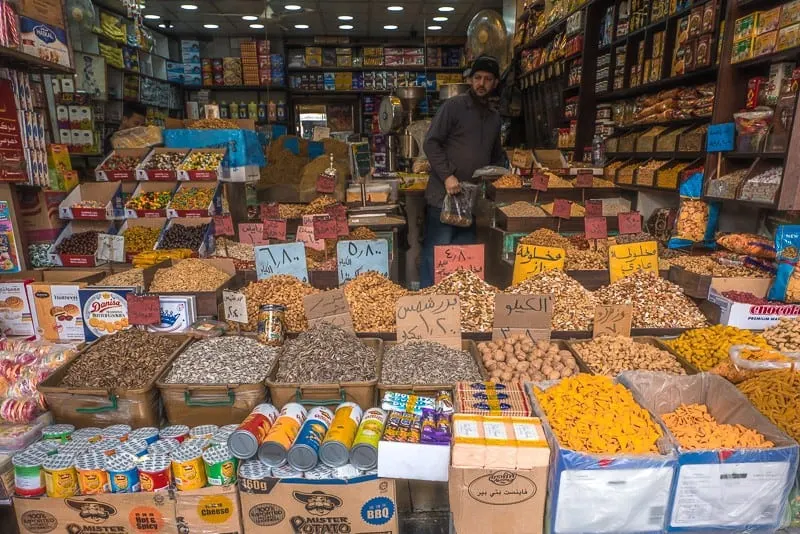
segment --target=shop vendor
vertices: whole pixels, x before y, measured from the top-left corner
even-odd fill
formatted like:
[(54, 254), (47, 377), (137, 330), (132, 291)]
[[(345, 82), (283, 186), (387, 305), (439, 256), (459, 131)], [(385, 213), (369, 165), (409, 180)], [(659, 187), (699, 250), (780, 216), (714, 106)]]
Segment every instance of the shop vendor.
[(431, 165), (431, 174), (425, 195), (427, 205), (420, 277), (420, 283), (423, 288), (434, 284), (434, 247), (438, 245), (459, 244), (472, 244), (476, 242), (475, 223), (466, 228), (449, 225), (440, 221), (443, 202), (446, 193), (455, 194), (460, 192), (462, 182), (475, 182), (472, 177), (475, 170), (488, 165), (501, 165), (504, 160), (500, 137), (501, 121), (499, 113), (489, 106), (489, 97), (498, 85), (500, 70), (498, 60), (490, 56), (480, 56), (474, 62), (469, 73), (471, 88), (465, 93), (451, 98), (445, 101), (434, 118), (425, 140), (424, 149)]

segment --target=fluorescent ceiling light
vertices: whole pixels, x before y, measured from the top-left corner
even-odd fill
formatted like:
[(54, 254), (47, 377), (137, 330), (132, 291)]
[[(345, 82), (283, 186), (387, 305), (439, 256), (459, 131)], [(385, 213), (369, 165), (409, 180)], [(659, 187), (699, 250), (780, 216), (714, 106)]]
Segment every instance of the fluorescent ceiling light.
[(219, 27), (219, 25), (215, 24), (204, 24), (203, 27), (207, 29), (218, 29)]
[(443, 7), (439, 7), (438, 10), (440, 12), (452, 12), (456, 9), (454, 7), (450, 6), (441, 6)]
[(428, 26), (427, 29), (433, 31), (437, 31), (442, 29), (442, 27), (437, 25), (430, 25), (432, 26)]
[(253, 29), (262, 29), (264, 28), (264, 24), (250, 24), (249, 27)]
[(387, 9), (389, 11), (395, 12), (399, 12), (404, 10), (404, 8), (403, 6), (399, 6), (396, 5), (392, 6), (388, 6)]
[(309, 25), (305, 24), (295, 24), (294, 27), (296, 29), (309, 29)]
[(197, 10), (198, 8), (198, 6), (193, 4), (182, 4), (180, 7), (185, 10)]
[(297, 11), (302, 10), (302, 6), (294, 4), (290, 4), (285, 6), (285, 9), (291, 11)]
[(349, 15), (340, 15), (339, 17), (338, 15), (338, 20), (343, 21), (350, 21), (354, 19), (354, 17)]
[(440, 16), (436, 16), (438, 17), (433, 17), (433, 19), (432, 20), (436, 22), (445, 22), (449, 20), (448, 17)]
[(258, 17), (253, 15), (244, 15), (246, 16), (242, 16), (242, 19), (246, 21), (254, 21), (258, 20)]
[(152, 14), (151, 14), (144, 15), (144, 18), (150, 20), (157, 20), (161, 18), (159, 15)]
[(340, 24), (339, 29), (344, 30), (352, 30), (353, 28), (353, 26), (351, 25), (341, 25)]
[(385, 25), (382, 27), (386, 30), (397, 30), (399, 26), (395, 25)]

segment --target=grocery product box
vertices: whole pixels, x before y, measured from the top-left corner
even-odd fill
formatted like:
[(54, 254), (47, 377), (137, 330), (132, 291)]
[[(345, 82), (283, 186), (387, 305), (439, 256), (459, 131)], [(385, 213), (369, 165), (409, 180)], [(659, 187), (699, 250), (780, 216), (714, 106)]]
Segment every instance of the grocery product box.
[(300, 532), (337, 532), (399, 534), (395, 480), (379, 478), (372, 474), (347, 480), (323, 480), (266, 478), (259, 480), (239, 479), (238, 484), (245, 534), (293, 533)]
[[(641, 404), (659, 419), (684, 404), (700, 404), (706, 406), (710, 415), (721, 424), (741, 425), (758, 432), (775, 445), (770, 448), (753, 449), (697, 450), (684, 450), (674, 437), (670, 437), (678, 453), (678, 464), (667, 514), (667, 531), (674, 532), (722, 530), (729, 532), (772, 532), (780, 527), (789, 494), (793, 486), (798, 464), (798, 445), (757, 410), (735, 386), (723, 378), (715, 375), (680, 376), (636, 371), (622, 373), (618, 378), (634, 395)], [(698, 513), (698, 503), (702, 503), (702, 513)]]
[[(222, 302), (222, 291), (234, 287), (237, 281), (235, 265), (231, 259), (205, 259), (201, 260), (229, 274), (230, 278), (225, 282), (215, 289), (201, 292), (158, 292), (159, 297), (164, 296), (184, 296), (186, 295), (195, 297), (196, 315), (202, 317), (208, 317), (217, 316), (219, 312), (219, 306)], [(151, 274), (145, 271), (145, 287), (150, 287), (155, 273)], [(159, 267), (163, 268), (174, 265), (177, 261), (173, 260)]]
[(153, 149), (140, 164), (136, 171), (136, 176), (137, 180), (146, 181), (174, 181), (178, 179), (178, 174), (177, 165), (171, 168), (159, 169), (149, 169), (150, 163), (159, 154), (175, 154), (182, 157), (178, 164), (182, 162), (182, 159), (189, 153), (189, 149), (175, 149), (158, 147)]
[(178, 180), (187, 181), (191, 180), (194, 181), (217, 180), (222, 176), (222, 162), (228, 149), (222, 148), (217, 149), (213, 148), (204, 148), (202, 149), (193, 149), (187, 156), (187, 160), (190, 158), (192, 153), (205, 153), (222, 154), (223, 157), (218, 166), (214, 169), (204, 169), (200, 170), (184, 169), (178, 170)]
[(196, 296), (192, 295), (169, 296), (161, 295), (159, 297), (161, 322), (157, 325), (149, 325), (146, 327), (148, 332), (154, 333), (177, 334), (182, 333), (190, 328), (197, 318)]
[(450, 445), (419, 443), (406, 443), (381, 440), (378, 445), (378, 476), (382, 478), (390, 478), (447, 482), (449, 476), (450, 454)]
[(230, 182), (256, 182), (260, 180), (260, 167), (256, 165), (244, 165), (246, 166), (223, 167), (223, 172), (220, 179), (221, 181)]
[(29, 297), (28, 288), (34, 281), (23, 272), (12, 275), (0, 275), (0, 329), (5, 336), (32, 336), (36, 333), (32, 313), (32, 303)]
[[(128, 201), (145, 193), (167, 191), (172, 195), (178, 187), (177, 182), (139, 182)], [(131, 208), (126, 205), (125, 210), (125, 217), (129, 219), (138, 218), (162, 218), (167, 216), (167, 208), (156, 209), (138, 208)]]
[(758, 296), (765, 296), (771, 283), (771, 278), (719, 277), (699, 274), (678, 266), (671, 266), (668, 273), (667, 279), (681, 287), (687, 296), (699, 299), (707, 299), (712, 288), (719, 293), (731, 290), (739, 290), (748, 291)]
[(122, 199), (122, 191), (120, 182), (87, 182), (80, 185), (71, 191), (59, 205), (59, 214), (61, 219), (90, 220), (115, 220), (124, 218), (124, 207)]
[(93, 267), (106, 261), (100, 260), (96, 257), (96, 253), (91, 255), (66, 254), (56, 253), (58, 247), (62, 241), (73, 234), (92, 230), (103, 233), (114, 234), (116, 233), (113, 223), (98, 221), (71, 221), (60, 233), (50, 249), (49, 253), (52, 261), (57, 265), (68, 267)]
[[(140, 162), (148, 153), (150, 149), (144, 148), (142, 149), (117, 149), (112, 151), (95, 170), (95, 177), (97, 181), (111, 181), (132, 180), (136, 180), (136, 170)], [(132, 158), (130, 166), (127, 166), (123, 169), (112, 168), (111, 163), (115, 161), (117, 157), (127, 157)], [(133, 165), (133, 159), (137, 160)]]
[(239, 494), (236, 485), (212, 486), (195, 490), (175, 492), (175, 523), (180, 526), (179, 531), (190, 534), (208, 534), (213, 533), (242, 534), (243, 532), (240, 510)]
[(733, 326), (740, 328), (758, 330), (765, 329), (775, 325), (783, 318), (795, 318), (800, 317), (800, 305), (779, 303), (771, 304), (750, 304), (737, 302), (727, 298), (720, 293), (732, 289), (750, 292), (759, 297), (765, 297), (768, 290), (768, 283), (766, 289), (758, 292), (758, 286), (744, 286), (740, 284), (735, 287), (720, 289), (711, 288), (708, 295), (708, 303), (718, 308), (713, 312), (719, 313), (718, 324)]
[(222, 209), (222, 188), (219, 182), (195, 183), (188, 183), (184, 182), (179, 185), (174, 194), (173, 198), (182, 191), (193, 188), (214, 190), (213, 198), (207, 207), (190, 209), (178, 208), (173, 205), (173, 201), (171, 201), (167, 208), (167, 218), (188, 217), (209, 217), (221, 213)]
[(21, 230), (29, 243), (53, 242), (66, 224), (59, 216), (59, 206), (68, 193), (61, 191), (49, 191), (38, 188), (16, 188), (14, 192), (19, 207), (18, 218)]
[(83, 322), (85, 341), (94, 341), (103, 336), (129, 328), (127, 295), (134, 292), (133, 288), (87, 288), (79, 290), (80, 306)]
[(19, 19), (19, 32), (23, 52), (38, 58), (67, 67), (71, 67), (71, 55), (67, 40), (67, 34), (65, 29), (21, 15)]
[(212, 217), (178, 217), (169, 219), (163, 227), (161, 234), (156, 242), (155, 249), (160, 249), (165, 234), (167, 230), (176, 224), (193, 227), (208, 224), (203, 241), (197, 252), (200, 257), (205, 257), (213, 253), (214, 249), (214, 226)]
[(28, 287), (29, 299), (32, 304), (31, 310), (37, 335), (49, 341), (56, 342), (66, 342), (85, 341), (84, 328), (80, 306), (79, 289), (89, 284), (98, 282), (107, 275), (103, 272), (74, 270), (49, 270), (43, 272), (43, 280), (34, 282)]

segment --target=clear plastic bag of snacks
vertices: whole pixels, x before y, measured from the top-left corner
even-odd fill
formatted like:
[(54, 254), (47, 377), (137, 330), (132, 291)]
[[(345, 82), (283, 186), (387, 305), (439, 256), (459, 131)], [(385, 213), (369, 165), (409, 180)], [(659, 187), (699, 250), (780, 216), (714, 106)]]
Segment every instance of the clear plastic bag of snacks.
[(473, 214), (473, 208), (478, 186), (474, 184), (462, 183), (460, 192), (454, 195), (447, 193), (444, 199), (440, 217), (440, 221), (444, 224), (460, 227), (468, 227), (472, 225), (474, 219)]
[(737, 133), (737, 143), (736, 150), (742, 152), (760, 152), (772, 122), (774, 111), (770, 108), (760, 107), (750, 111), (745, 111), (733, 114)]

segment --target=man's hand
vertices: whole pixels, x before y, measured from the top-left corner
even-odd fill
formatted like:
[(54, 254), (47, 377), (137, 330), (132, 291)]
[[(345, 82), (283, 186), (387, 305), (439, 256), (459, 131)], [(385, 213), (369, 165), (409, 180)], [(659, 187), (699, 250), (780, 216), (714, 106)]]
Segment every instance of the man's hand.
[(447, 177), (444, 183), (447, 193), (454, 195), (459, 193), (461, 189), (459, 180), (455, 176), (451, 175), (451, 176)]

